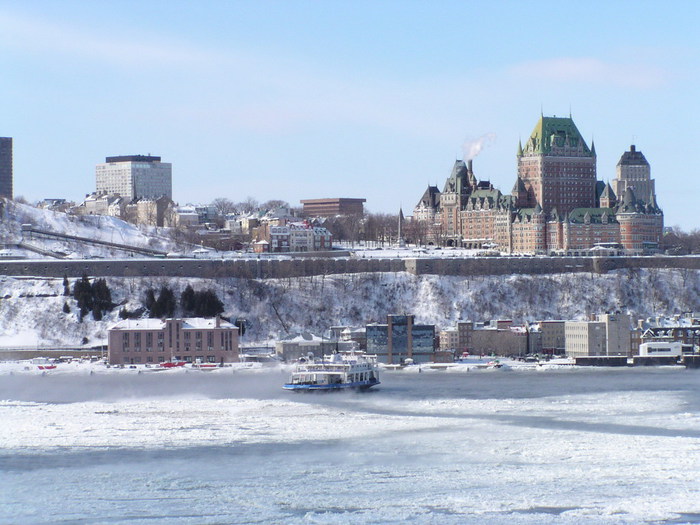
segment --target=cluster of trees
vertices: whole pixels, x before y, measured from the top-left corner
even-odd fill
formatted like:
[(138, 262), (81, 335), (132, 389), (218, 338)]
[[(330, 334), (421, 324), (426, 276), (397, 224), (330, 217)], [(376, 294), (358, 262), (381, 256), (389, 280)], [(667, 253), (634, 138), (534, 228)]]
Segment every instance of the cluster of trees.
[(189, 284), (181, 294), (180, 302), (183, 313), (196, 317), (213, 317), (224, 312), (224, 305), (213, 290), (195, 291)]
[(687, 254), (700, 253), (700, 230), (696, 229), (686, 232), (676, 226), (672, 228), (663, 235), (662, 242), (662, 249), (671, 254), (682, 255)]
[[(77, 303), (79, 320), (82, 322), (84, 317), (88, 312), (92, 312), (94, 320), (100, 321), (105, 313), (112, 310), (115, 306), (112, 302), (111, 292), (106, 283), (105, 279), (96, 279), (91, 283), (86, 275), (83, 275), (81, 279), (77, 280), (74, 285), (72, 294)], [(67, 278), (64, 278), (64, 295), (68, 289)], [(64, 303), (64, 312), (70, 311), (66, 302)]]
[[(224, 312), (224, 305), (213, 290), (195, 291), (190, 284), (187, 286), (180, 296), (180, 306), (184, 315), (196, 317), (213, 317)], [(146, 291), (144, 301), (144, 307), (148, 310), (150, 318), (156, 318), (173, 317), (178, 306), (178, 302), (173, 291), (170, 287), (164, 285), (160, 289), (157, 296), (154, 289), (150, 288)], [(123, 315), (128, 316), (128, 311)]]
[(282, 207), (290, 208), (286, 201), (275, 199), (261, 203), (249, 196), (246, 200), (236, 203), (226, 198), (218, 198), (213, 200), (211, 204), (217, 211), (218, 216), (223, 217), (231, 213), (249, 213), (260, 210), (270, 210)]
[(153, 288), (148, 288), (145, 295), (144, 306), (149, 312), (149, 317), (154, 318), (173, 317), (175, 311), (177, 306), (177, 302), (174, 293), (170, 287), (163, 285), (160, 290), (157, 299), (155, 296), (155, 292)]
[(396, 242), (398, 238), (398, 215), (375, 213), (369, 213), (364, 215), (351, 215), (334, 217), (326, 219), (323, 225), (332, 233), (334, 241), (355, 243), (360, 241), (382, 243), (387, 243)]

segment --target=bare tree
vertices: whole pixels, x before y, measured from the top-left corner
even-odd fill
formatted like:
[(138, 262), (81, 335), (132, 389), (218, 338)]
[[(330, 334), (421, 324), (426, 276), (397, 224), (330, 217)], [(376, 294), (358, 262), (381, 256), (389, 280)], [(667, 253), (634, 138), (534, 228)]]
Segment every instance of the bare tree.
[(406, 222), (404, 228), (404, 234), (408, 242), (421, 246), (425, 244), (427, 240), (430, 225), (427, 221), (414, 219)]
[(244, 213), (250, 213), (260, 208), (259, 202), (251, 196), (248, 196), (245, 201), (239, 202), (241, 203), (236, 204), (236, 208), (240, 211)]
[(277, 199), (273, 199), (267, 201), (260, 205), (260, 209), (271, 210), (278, 208), (290, 208), (289, 203), (285, 201)]
[(236, 206), (233, 201), (227, 198), (220, 197), (215, 199), (211, 202), (211, 206), (215, 208), (218, 215), (223, 217), (230, 213), (236, 212)]

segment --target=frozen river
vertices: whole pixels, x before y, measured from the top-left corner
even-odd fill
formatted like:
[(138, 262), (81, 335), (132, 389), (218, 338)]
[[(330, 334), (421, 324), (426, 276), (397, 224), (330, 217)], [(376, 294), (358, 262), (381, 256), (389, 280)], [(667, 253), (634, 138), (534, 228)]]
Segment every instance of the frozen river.
[(280, 390), (285, 377), (279, 370), (188, 374), (0, 375), (0, 523), (356, 523), (523, 524), (634, 523), (665, 524), (700, 523), (700, 371), (637, 368), (506, 371), (383, 373), (381, 387), (365, 393), (295, 394)]

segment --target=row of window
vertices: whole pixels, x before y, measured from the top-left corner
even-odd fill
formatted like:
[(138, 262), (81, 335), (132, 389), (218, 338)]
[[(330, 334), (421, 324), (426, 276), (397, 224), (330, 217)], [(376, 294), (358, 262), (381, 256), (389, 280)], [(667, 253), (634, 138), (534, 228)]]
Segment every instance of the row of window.
[[(133, 352), (138, 353), (142, 351), (142, 347), (135, 347), (131, 348), (125, 345), (122, 349), (122, 353), (131, 353)], [(164, 347), (159, 347), (155, 350), (151, 347), (145, 347), (144, 350), (147, 353), (156, 351), (160, 353), (165, 351)], [(189, 345), (185, 345), (183, 352), (189, 352), (193, 351)], [(196, 351), (200, 351), (203, 349), (202, 345), (198, 345), (193, 349)], [(221, 350), (227, 351), (231, 351), (234, 349), (232, 347), (228, 347)], [(217, 351), (211, 346), (207, 347), (207, 351)]]
[[(174, 356), (174, 359), (178, 361), (184, 361), (188, 363), (197, 362), (217, 363), (216, 355), (207, 355), (205, 361), (205, 356), (201, 355), (196, 356), (186, 356)], [(148, 363), (155, 363), (153, 356), (147, 356), (144, 362), (140, 356), (137, 356), (130, 359), (130, 362), (134, 364), (139, 364), (143, 362)], [(165, 357), (160, 355), (157, 359), (157, 363), (165, 363)]]

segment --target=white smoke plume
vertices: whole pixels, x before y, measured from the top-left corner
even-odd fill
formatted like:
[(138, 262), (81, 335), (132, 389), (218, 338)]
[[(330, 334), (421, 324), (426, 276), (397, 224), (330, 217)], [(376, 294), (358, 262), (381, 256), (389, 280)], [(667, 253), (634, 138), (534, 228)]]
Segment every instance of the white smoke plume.
[(463, 154), (463, 160), (465, 161), (472, 160), (482, 151), (484, 147), (490, 145), (495, 141), (496, 137), (495, 133), (487, 133), (476, 139), (465, 141), (462, 146)]

